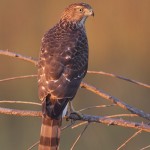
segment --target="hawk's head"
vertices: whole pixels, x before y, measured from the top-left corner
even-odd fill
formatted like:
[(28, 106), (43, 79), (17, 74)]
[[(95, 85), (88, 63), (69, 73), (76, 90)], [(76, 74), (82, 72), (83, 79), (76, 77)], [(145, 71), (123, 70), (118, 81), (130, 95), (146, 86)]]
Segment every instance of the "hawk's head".
[(94, 12), (91, 6), (85, 3), (75, 3), (70, 5), (64, 10), (64, 11), (62, 15), (61, 20), (67, 20), (65, 21), (80, 23), (84, 24), (87, 17), (90, 16), (94, 16)]

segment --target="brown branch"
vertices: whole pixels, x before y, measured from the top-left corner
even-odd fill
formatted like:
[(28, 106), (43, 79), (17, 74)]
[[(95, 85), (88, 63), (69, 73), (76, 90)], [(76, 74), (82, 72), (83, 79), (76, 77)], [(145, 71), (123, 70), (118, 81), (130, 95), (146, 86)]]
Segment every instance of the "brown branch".
[(69, 117), (70, 119), (79, 120), (91, 122), (101, 123), (109, 125), (116, 125), (124, 127), (132, 128), (137, 129), (142, 129), (143, 131), (150, 132), (150, 126), (146, 124), (142, 123), (128, 121), (121, 119), (111, 118), (107, 118), (107, 115), (106, 117), (100, 116), (85, 115), (81, 116), (83, 117), (81, 118), (78, 116), (74, 114), (71, 114)]
[(106, 117), (108, 118), (121, 117), (138, 117), (138, 115), (136, 114), (117, 114), (108, 116)]
[(73, 129), (77, 128), (78, 127), (88, 123), (88, 121), (83, 121), (85, 122), (81, 122), (71, 127)]
[(116, 149), (119, 150), (124, 147), (125, 147), (126, 144), (130, 141), (136, 136), (142, 132), (142, 130), (139, 130), (137, 131), (130, 137), (120, 146), (118, 146), (120, 147)]
[(150, 85), (144, 83), (131, 79), (121, 76), (110, 73), (105, 72), (101, 71), (88, 71), (88, 73), (93, 74), (99, 74), (103, 75), (117, 78), (123, 80), (136, 84), (147, 88), (150, 88)]
[(26, 61), (30, 62), (36, 65), (37, 64), (37, 60), (31, 57), (24, 56), (20, 54), (14, 53), (16, 52), (11, 52), (7, 50), (0, 50), (0, 55), (10, 56), (11, 57), (20, 59)]
[(17, 104), (15, 103), (20, 104), (25, 104), (36, 105), (41, 106), (41, 103), (31, 102), (19, 101), (5, 100), (0, 100), (0, 103), (6, 103)]
[(18, 110), (14, 109), (4, 108), (0, 107), (0, 113), (3, 114), (11, 115), (22, 116), (26, 116), (37, 117), (41, 117), (42, 115), (41, 111), (37, 111), (23, 110)]
[(1, 79), (0, 82), (3, 82), (17, 79), (21, 79), (28, 78), (37, 77), (37, 75), (26, 75), (24, 76), (18, 76), (9, 78)]
[(140, 149), (141, 150), (145, 150), (149, 148), (150, 148), (150, 145), (147, 146)]
[(86, 89), (104, 98), (105, 99), (109, 100), (110, 101), (115, 104), (116, 104), (120, 107), (126, 110), (128, 110), (132, 113), (136, 114), (146, 119), (150, 120), (150, 114), (148, 114), (143, 111), (129, 105), (124, 102), (123, 102), (120, 100), (108, 94), (103, 91), (98, 89), (93, 86), (83, 82), (81, 83), (81, 87)]
[[(69, 116), (70, 119), (77, 120), (92, 122), (103, 123), (109, 125), (116, 125), (124, 127), (138, 129), (142, 129), (143, 131), (150, 132), (150, 126), (146, 124), (142, 123), (127, 121), (122, 119), (110, 118), (99, 116), (85, 115), (85, 113), (81, 119), (78, 115), (72, 114)], [(34, 111), (20, 110), (5, 108), (0, 107), (0, 113), (3, 114), (11, 115), (22, 116), (40, 117), (42, 116), (42, 115), (41, 111)]]
[[(105, 118), (109, 118), (120, 117), (137, 117), (139, 115), (133, 114), (119, 114), (115, 115), (105, 116)], [(72, 129), (76, 128), (83, 125), (88, 123), (88, 121), (84, 121), (84, 122), (79, 123), (73, 126), (72, 125)]]
[(38, 141), (35, 143), (26, 150), (31, 150), (32, 149), (40, 143), (40, 141)]
[(114, 106), (117, 104), (112, 104), (110, 105), (100, 105), (92, 106), (78, 110), (78, 112), (80, 112), (91, 109), (96, 108), (104, 108)]

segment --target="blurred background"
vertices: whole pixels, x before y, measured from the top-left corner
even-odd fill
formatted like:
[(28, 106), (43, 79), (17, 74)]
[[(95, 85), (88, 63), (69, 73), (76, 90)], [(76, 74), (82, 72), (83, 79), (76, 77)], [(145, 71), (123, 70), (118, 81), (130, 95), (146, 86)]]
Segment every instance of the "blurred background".
[[(92, 1), (84, 0), (92, 6), (95, 12), (95, 18), (90, 17), (87, 21), (86, 26), (90, 49), (89, 70), (103, 71), (120, 75), (146, 83), (150, 85), (150, 8), (149, 10), (150, 0), (120, 0), (99, 0), (101, 1), (93, 0)], [(60, 1), (50, 0), (12, 0), (0, 0), (0, 49), (4, 50), (8, 49), (9, 50), (27, 56), (31, 56), (37, 59), (39, 52), (41, 43), (41, 39), (44, 33), (58, 21), (62, 12), (67, 5), (76, 2), (81, 2), (78, 0), (64, 0)], [(41, 118), (9, 116), (0, 114), (0, 150), (26, 150), (39, 139), (40, 128), (41, 122)], [(92, 84), (97, 87), (131, 105), (149, 113), (150, 99), (150, 90), (145, 88), (117, 79), (100, 75), (94, 75), (88, 74), (84, 80), (88, 83)], [(87, 130), (74, 149), (77, 150), (99, 150), (115, 150), (130, 136), (136, 131), (132, 129), (91, 123)], [(0, 83), (0, 100), (13, 100), (39, 102), (37, 91), (37, 78), (31, 78), (29, 79), (21, 79)], [(37, 74), (37, 68), (31, 63), (5, 56), (0, 56), (0, 79), (17, 76), (33, 74)], [(74, 107), (78, 110), (90, 106), (106, 104), (111, 104), (111, 103), (89, 92), (84, 89), (80, 89), (74, 101)], [(73, 130), (69, 128), (62, 132), (60, 150), (69, 150), (78, 135), (84, 127), (82, 126)], [(131, 149), (134, 150), (139, 149), (150, 144), (150, 134), (143, 132), (128, 143), (124, 149), (127, 150)], [(83, 113), (103, 116), (129, 112), (127, 112), (117, 107), (109, 107), (109, 108), (93, 109)], [(1, 104), (0, 106), (4, 107), (29, 110), (40, 110), (41, 108), (36, 106), (15, 104)], [(141, 119), (132, 119), (135, 121), (141, 121)], [(63, 121), (63, 124), (69, 124), (69, 122)], [(130, 120), (131, 118), (125, 118)]]

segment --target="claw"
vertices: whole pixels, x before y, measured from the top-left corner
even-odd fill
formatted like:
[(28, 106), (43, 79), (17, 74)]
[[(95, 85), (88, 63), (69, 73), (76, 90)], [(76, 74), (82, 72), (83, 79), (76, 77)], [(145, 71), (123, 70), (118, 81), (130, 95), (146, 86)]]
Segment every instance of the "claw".
[(71, 114), (77, 115), (81, 120), (83, 118), (83, 114), (77, 111), (73, 111), (75, 112), (71, 112)]

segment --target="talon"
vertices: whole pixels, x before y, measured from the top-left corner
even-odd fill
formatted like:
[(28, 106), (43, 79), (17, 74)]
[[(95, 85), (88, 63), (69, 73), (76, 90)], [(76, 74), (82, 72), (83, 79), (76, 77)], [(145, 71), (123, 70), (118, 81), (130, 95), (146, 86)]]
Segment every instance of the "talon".
[(77, 111), (73, 111), (75, 112), (71, 112), (71, 114), (75, 114), (76, 115), (81, 119), (83, 118), (83, 114)]
[(83, 117), (82, 113), (79, 112), (75, 110), (73, 106), (71, 101), (69, 101), (70, 110), (70, 114), (74, 114), (77, 115), (81, 120)]

